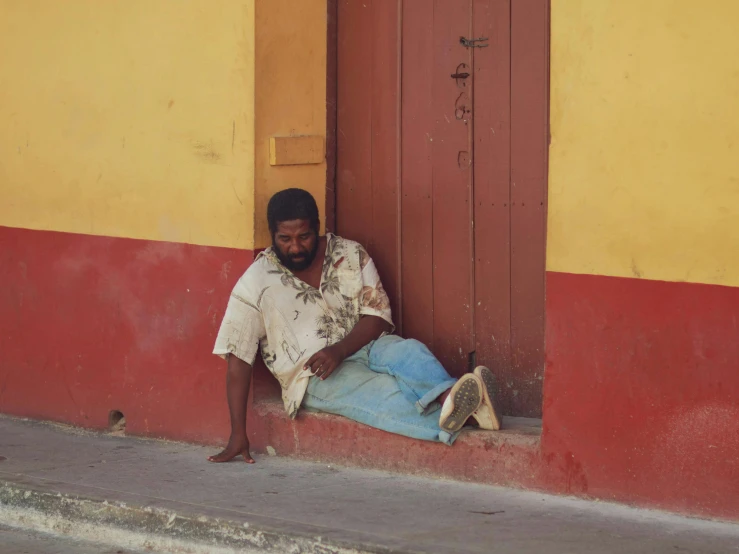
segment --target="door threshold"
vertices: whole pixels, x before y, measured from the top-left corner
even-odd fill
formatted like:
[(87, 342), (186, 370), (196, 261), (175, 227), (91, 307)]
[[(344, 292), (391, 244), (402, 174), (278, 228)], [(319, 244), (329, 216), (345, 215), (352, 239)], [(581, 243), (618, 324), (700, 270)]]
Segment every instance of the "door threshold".
[(431, 475), (458, 480), (527, 488), (541, 488), (540, 478), (542, 461), (540, 455), (541, 419), (504, 417), (502, 431), (464, 430), (452, 446), (409, 438), (381, 431), (339, 416), (319, 413), (301, 412), (295, 420), (288, 419), (280, 399), (265, 399), (253, 403), (249, 417), (249, 438), (253, 452), (358, 467), (421, 475)]

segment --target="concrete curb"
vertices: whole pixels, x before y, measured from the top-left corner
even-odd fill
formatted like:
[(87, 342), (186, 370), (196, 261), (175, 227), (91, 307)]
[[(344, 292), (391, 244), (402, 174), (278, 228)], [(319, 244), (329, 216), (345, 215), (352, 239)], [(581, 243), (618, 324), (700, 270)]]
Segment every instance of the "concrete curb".
[(0, 521), (11, 526), (71, 536), (76, 538), (104, 543), (126, 548), (194, 554), (224, 554), (236, 551), (245, 553), (344, 554), (382, 554), (400, 551), (372, 545), (347, 544), (314, 534), (290, 533), (226, 519), (192, 515), (158, 507), (142, 506), (38, 489), (31, 486), (0, 480)]

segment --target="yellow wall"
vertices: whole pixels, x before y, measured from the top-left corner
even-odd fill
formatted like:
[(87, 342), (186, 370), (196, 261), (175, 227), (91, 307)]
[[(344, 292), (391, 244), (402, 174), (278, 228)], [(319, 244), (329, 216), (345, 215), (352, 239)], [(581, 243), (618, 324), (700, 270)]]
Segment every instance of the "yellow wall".
[(0, 225), (249, 248), (253, 247), (254, 99), (254, 0), (190, 0), (186, 2), (157, 0), (98, 1), (94, 0), (0, 0)]
[(739, 286), (739, 33), (739, 2), (728, 0), (697, 2), (689, 0), (552, 0), (551, 89), (551, 146), (549, 196), (548, 270)]
[(266, 219), (266, 206), (271, 195), (284, 188), (297, 187), (310, 191), (316, 199), (324, 221), (326, 174), (326, 163), (319, 164), (273, 167), (269, 165), (269, 138), (273, 136), (316, 135), (326, 137), (326, 91), (327, 13), (326, 0), (258, 0), (256, 7), (256, 71), (257, 79), (256, 102), (256, 210), (255, 217), (256, 235), (255, 244), (257, 248), (269, 246), (271, 240)]
[(326, 163), (278, 167), (269, 166), (269, 139), (273, 136), (310, 135), (326, 137), (326, 0), (120, 0), (103, 2), (96, 0), (0, 0), (0, 225), (27, 228), (243, 248), (266, 246), (270, 241), (264, 213), (271, 193), (295, 185), (312, 191), (322, 209), (325, 202)]

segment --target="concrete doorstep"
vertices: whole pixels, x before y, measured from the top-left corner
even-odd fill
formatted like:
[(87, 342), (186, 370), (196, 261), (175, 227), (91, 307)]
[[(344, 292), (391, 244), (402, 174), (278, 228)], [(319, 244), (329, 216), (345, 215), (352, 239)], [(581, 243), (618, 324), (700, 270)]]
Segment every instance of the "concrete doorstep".
[(255, 466), (237, 462), (221, 465), (209, 464), (205, 459), (214, 449), (178, 443), (97, 434), (63, 426), (0, 417), (0, 524), (76, 537), (132, 550), (191, 553), (270, 552), (311, 553), (406, 552), (499, 553), (686, 552), (719, 553), (739, 552), (739, 525), (686, 518), (665, 513), (483, 485), (348, 468), (260, 455)]

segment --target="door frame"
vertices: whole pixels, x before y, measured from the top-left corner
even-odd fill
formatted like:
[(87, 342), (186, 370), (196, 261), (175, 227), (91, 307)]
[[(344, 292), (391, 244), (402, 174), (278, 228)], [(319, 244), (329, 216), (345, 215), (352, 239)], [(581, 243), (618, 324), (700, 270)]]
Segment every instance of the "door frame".
[(336, 175), (337, 153), (337, 110), (338, 88), (338, 10), (339, 0), (326, 0), (327, 14), (327, 28), (326, 79), (326, 177), (325, 204), (325, 227), (327, 232), (336, 232)]

